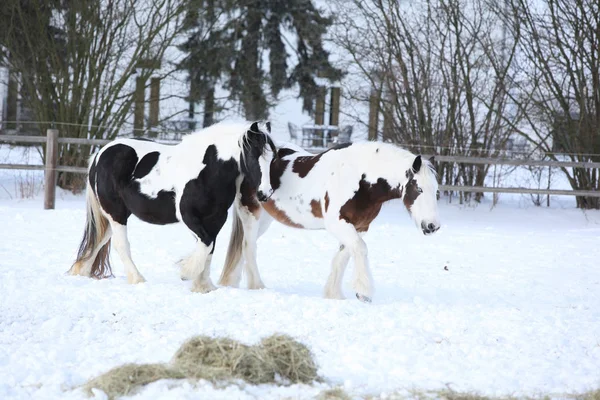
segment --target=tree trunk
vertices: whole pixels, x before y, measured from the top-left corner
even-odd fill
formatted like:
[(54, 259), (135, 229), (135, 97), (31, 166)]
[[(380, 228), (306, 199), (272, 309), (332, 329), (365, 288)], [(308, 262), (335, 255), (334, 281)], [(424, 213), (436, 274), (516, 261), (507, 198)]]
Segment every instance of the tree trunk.
[(211, 88), (205, 93), (204, 100), (204, 108), (203, 127), (211, 126), (214, 122), (215, 95), (215, 89)]

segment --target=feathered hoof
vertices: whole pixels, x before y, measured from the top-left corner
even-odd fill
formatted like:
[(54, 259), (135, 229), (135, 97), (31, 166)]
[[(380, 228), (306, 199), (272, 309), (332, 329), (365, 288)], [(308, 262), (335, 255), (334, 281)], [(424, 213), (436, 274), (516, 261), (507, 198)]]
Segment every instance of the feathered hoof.
[(236, 288), (238, 288), (240, 284), (240, 279), (235, 279), (231, 277), (224, 277), (226, 278), (221, 278), (218, 283), (221, 286)]
[(72, 266), (66, 274), (74, 276), (78, 275), (88, 277), (92, 276), (91, 275), (91, 268), (88, 264), (87, 266), (85, 261), (76, 261)]
[(211, 282), (209, 281), (206, 282), (196, 283), (195, 282), (191, 290), (192, 292), (205, 294), (215, 290), (218, 288)]
[(248, 285), (248, 289), (251, 290), (258, 290), (265, 289), (266, 287), (262, 282), (261, 283), (250, 285)]
[(142, 283), (146, 282), (145, 278), (141, 275), (140, 274), (136, 275), (128, 275), (128, 279), (127, 279), (129, 284), (135, 284)]

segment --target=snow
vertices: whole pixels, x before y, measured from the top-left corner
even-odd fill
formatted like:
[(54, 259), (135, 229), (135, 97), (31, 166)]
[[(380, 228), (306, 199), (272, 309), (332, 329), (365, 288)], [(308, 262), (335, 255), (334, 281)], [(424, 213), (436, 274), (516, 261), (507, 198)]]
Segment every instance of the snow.
[[(325, 300), (321, 295), (337, 243), (327, 232), (297, 230), (274, 223), (258, 244), (259, 269), (268, 288), (260, 291), (226, 288), (204, 295), (190, 292), (191, 283), (180, 281), (175, 262), (192, 250), (193, 240), (182, 225), (153, 226), (131, 218), (129, 230), (133, 259), (149, 282), (133, 286), (127, 284), (119, 258), (113, 253), (114, 279), (96, 280), (65, 275), (75, 256), (85, 221), (84, 197), (61, 194), (54, 211), (42, 210), (42, 198), (0, 200), (0, 349), (0, 399), (77, 399), (86, 397), (78, 386), (108, 369), (126, 362), (167, 362), (182, 342), (193, 335), (229, 336), (252, 345), (275, 331), (289, 334), (311, 347), (325, 382), (311, 386), (231, 386), (219, 389), (206, 382), (161, 381), (148, 386), (133, 398), (313, 398), (323, 389), (340, 385), (356, 396), (406, 391), (450, 388), (492, 395), (533, 395), (542, 392), (556, 395), (598, 388), (600, 364), (600, 245), (600, 212), (583, 212), (554, 201), (554, 208), (525, 207), (507, 198), (493, 209), (487, 202), (476, 207), (439, 203), (443, 229), (427, 238), (415, 228), (399, 201), (385, 206), (366, 238), (377, 293), (370, 305), (357, 302), (351, 288), (351, 265), (344, 284), (347, 301)], [(229, 221), (217, 241), (211, 277), (217, 281), (223, 263), (230, 230)]]

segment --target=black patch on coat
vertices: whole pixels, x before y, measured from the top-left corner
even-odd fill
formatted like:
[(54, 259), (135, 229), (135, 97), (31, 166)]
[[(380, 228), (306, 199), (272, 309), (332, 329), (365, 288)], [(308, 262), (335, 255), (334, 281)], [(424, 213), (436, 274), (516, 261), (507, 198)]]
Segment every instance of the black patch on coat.
[(95, 156), (89, 169), (88, 176), (89, 182), (93, 192), (95, 193), (96, 191), (96, 162), (97, 156)]
[(133, 175), (137, 179), (142, 178), (150, 173), (150, 172), (158, 162), (160, 154), (158, 151), (154, 151), (147, 154), (141, 159), (137, 165)]
[(277, 151), (277, 156), (280, 158), (296, 153), (298, 151), (288, 148), (279, 148), (278, 153)]
[(276, 158), (271, 162), (270, 169), (270, 183), (273, 190), (274, 191), (280, 188), (281, 184), (281, 177), (285, 171), (290, 162), (291, 161), (281, 158)]
[(226, 221), (228, 210), (235, 198), (236, 192), (236, 180), (240, 172), (238, 164), (233, 158), (226, 160), (218, 159), (216, 145), (210, 145), (206, 150), (203, 161), (205, 166), (199, 174), (197, 178), (189, 181), (184, 188), (179, 207), (183, 221), (189, 229), (193, 231), (204, 244), (208, 246), (215, 241), (218, 234)]
[(97, 196), (103, 209), (119, 224), (126, 225), (127, 220), (132, 213), (145, 222), (162, 225), (177, 222), (174, 200), (175, 195), (173, 191), (160, 191), (156, 198), (150, 198), (140, 192), (140, 185), (133, 178), (138, 160), (137, 154), (133, 148), (124, 144), (116, 144), (106, 149), (97, 160), (96, 170)]

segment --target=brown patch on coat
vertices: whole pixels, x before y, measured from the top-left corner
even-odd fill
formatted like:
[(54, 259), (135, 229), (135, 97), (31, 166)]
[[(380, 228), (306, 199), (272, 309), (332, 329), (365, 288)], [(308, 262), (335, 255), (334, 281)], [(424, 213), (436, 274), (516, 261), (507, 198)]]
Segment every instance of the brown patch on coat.
[(281, 177), (285, 171), (290, 161), (280, 158), (276, 158), (271, 162), (270, 169), (270, 182), (271, 186), (274, 191), (278, 189), (281, 185)]
[(310, 201), (311, 210), (312, 214), (317, 218), (323, 218), (321, 203), (319, 200), (314, 200), (314, 199)]
[(253, 188), (248, 184), (246, 179), (244, 179), (241, 184), (240, 188), (241, 200), (240, 198), (241, 205), (247, 208), (250, 213), (251, 213), (258, 219), (260, 212), (260, 204), (256, 195), (256, 189)]
[(353, 225), (359, 233), (368, 231), (370, 224), (378, 215), (384, 202), (394, 199), (402, 197), (402, 188), (398, 187), (392, 188), (385, 179), (380, 178), (374, 183), (370, 183), (365, 180), (365, 174), (359, 182), (359, 189), (355, 191), (355, 195), (344, 204), (340, 210), (340, 218)]
[(330, 201), (329, 196), (327, 191), (325, 194), (324, 201), (325, 199), (325, 211), (327, 211), (329, 206), (329, 199)]
[(267, 213), (268, 213), (275, 219), (279, 222), (290, 227), (300, 228), (304, 228), (303, 226), (291, 220), (287, 214), (282, 210), (278, 208), (273, 200), (269, 200), (266, 202), (262, 203), (262, 206)]
[(303, 156), (297, 157), (294, 161), (292, 169), (293, 172), (298, 174), (300, 178), (304, 178), (313, 169), (316, 164), (325, 153), (332, 151), (343, 149), (350, 146), (352, 143), (345, 143), (333, 147), (325, 151), (313, 156)]
[(411, 177), (405, 186), (405, 194), (403, 199), (403, 203), (409, 212), (417, 197), (422, 193), (419, 192), (419, 188), (416, 181)]
[(273, 159), (270, 168), (270, 180), (271, 186), (273, 190), (277, 190), (281, 185), (281, 177), (285, 171), (290, 161), (283, 158), (292, 154), (296, 153), (296, 150), (291, 149), (282, 147), (277, 152), (277, 157)]

